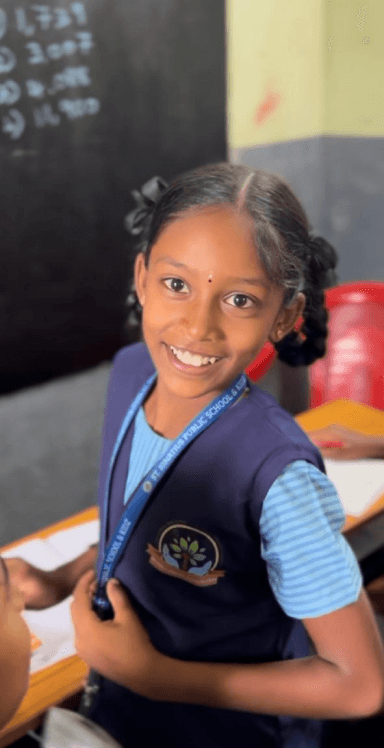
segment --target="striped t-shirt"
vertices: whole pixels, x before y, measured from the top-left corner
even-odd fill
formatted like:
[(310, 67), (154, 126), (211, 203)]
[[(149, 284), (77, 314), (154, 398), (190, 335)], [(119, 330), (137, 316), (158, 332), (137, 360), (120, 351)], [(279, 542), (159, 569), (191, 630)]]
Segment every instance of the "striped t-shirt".
[[(301, 619), (320, 616), (341, 608), (357, 600), (362, 586), (361, 574), (355, 556), (341, 532), (345, 517), (336, 489), (329, 479), (312, 464), (302, 460), (297, 460), (288, 465), (270, 488), (264, 500), (260, 520), (261, 554), (266, 563), (269, 581), (275, 596), (285, 613), (291, 617)], [(124, 499), (125, 504), (145, 475), (168, 449), (173, 442), (155, 433), (147, 423), (142, 406), (136, 415), (127, 482)]]

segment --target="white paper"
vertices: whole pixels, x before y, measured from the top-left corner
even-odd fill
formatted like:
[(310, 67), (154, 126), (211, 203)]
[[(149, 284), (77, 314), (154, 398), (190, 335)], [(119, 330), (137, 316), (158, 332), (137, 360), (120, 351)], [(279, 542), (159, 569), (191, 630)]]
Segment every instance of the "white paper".
[(384, 460), (367, 459), (363, 460), (338, 460), (324, 459), (326, 470), (328, 476), (335, 486), (346, 514), (358, 517), (368, 510), (384, 493)]
[(57, 605), (53, 606), (42, 611), (34, 611), (32, 610), (24, 611), (23, 615), (30, 629), (41, 641), (42, 645), (32, 653), (30, 669), (31, 674), (38, 671), (75, 654), (76, 652), (74, 641), (74, 631), (70, 611), (70, 605), (73, 598), (70, 596)]
[(98, 542), (99, 538), (99, 520), (94, 520), (56, 533), (45, 539), (36, 539), (22, 543), (2, 553), (2, 557), (13, 557), (17, 556), (42, 569), (49, 570), (66, 563), (86, 551), (89, 546)]
[[(76, 653), (74, 642), (74, 631), (70, 611), (72, 596), (54, 606), (40, 611), (30, 610), (24, 611), (23, 615), (32, 632), (40, 639), (42, 645), (32, 653), (30, 672), (34, 673)], [(99, 519), (55, 533), (46, 539), (38, 539), (25, 542), (3, 553), (3, 557), (13, 557), (17, 556), (42, 569), (49, 570), (57, 567), (75, 558), (87, 550), (90, 545), (99, 542)]]

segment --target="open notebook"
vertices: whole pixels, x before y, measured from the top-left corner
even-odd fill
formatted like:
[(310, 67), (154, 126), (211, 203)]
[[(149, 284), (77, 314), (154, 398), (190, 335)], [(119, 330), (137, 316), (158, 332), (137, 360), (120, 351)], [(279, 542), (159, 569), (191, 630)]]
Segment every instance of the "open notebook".
[(358, 517), (368, 510), (384, 493), (384, 460), (374, 459), (344, 461), (325, 459), (327, 475), (334, 484), (337, 490), (346, 514)]
[[(76, 653), (74, 642), (74, 634), (70, 611), (71, 596), (59, 604), (41, 611), (28, 610), (23, 613), (25, 619), (31, 631), (32, 641), (32, 652), (30, 673), (34, 673)], [(99, 520), (95, 520), (56, 533), (45, 539), (36, 539), (22, 543), (3, 553), (3, 557), (20, 557), (32, 564), (45, 570), (49, 570), (66, 563), (86, 551), (89, 546), (99, 541)]]

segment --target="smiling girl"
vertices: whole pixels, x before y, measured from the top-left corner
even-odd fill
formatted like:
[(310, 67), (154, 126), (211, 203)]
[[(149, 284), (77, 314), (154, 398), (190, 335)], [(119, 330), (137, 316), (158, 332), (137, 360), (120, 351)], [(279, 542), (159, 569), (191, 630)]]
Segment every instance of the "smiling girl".
[[(141, 239), (135, 267), (135, 287), (142, 314), (143, 342), (124, 349), (116, 356), (108, 390), (100, 478), (101, 534), (97, 586), (91, 571), (80, 579), (72, 606), (78, 653), (99, 675), (89, 715), (125, 746), (162, 744), (207, 748), (252, 744), (261, 748), (314, 748), (320, 744), (320, 719), (365, 717), (382, 709), (384, 688), (383, 653), (374, 618), (364, 592), (357, 563), (341, 533), (344, 517), (335, 489), (325, 476), (320, 452), (273, 398), (248, 382), (243, 372), (269, 339), (282, 359), (292, 365), (308, 365), (325, 352), (326, 318), (322, 294), (336, 261), (335, 251), (322, 239), (311, 235), (302, 207), (285, 182), (265, 172), (222, 163), (183, 175), (168, 187), (155, 178), (135, 194), (139, 207), (128, 216), (128, 228)], [(293, 331), (300, 316), (304, 320), (300, 333)]]

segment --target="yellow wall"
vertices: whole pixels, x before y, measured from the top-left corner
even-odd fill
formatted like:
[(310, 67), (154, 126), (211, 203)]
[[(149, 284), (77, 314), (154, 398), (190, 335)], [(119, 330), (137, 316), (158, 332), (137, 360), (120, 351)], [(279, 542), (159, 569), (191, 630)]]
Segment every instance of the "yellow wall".
[(358, 0), (244, 0), (226, 0), (227, 17), (228, 103), (228, 141), (231, 149), (326, 134), (365, 136), (384, 136), (384, 87), (382, 82), (384, 67), (384, 0), (372, 0), (364, 3)]
[(372, 0), (365, 2), (358, 0), (332, 0), (323, 4), (327, 9), (327, 53), (324, 57), (324, 71), (327, 95), (325, 117), (325, 132), (341, 135), (368, 136), (384, 136), (384, 0)]

